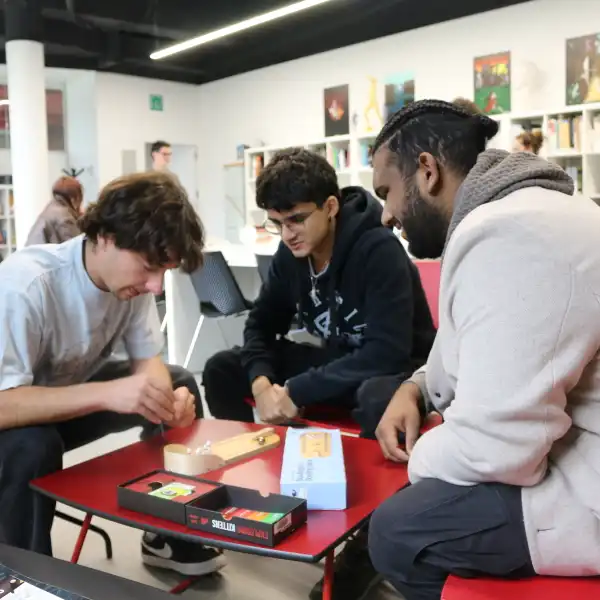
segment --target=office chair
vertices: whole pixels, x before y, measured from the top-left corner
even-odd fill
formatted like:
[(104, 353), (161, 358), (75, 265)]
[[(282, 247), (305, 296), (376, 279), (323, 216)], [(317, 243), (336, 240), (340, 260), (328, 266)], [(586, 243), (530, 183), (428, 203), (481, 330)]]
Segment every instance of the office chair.
[(256, 259), (258, 268), (259, 275), (262, 283), (264, 284), (268, 279), (269, 272), (273, 259), (273, 255), (255, 254)]
[(191, 281), (200, 304), (200, 315), (183, 366), (187, 368), (194, 350), (205, 318), (219, 319), (231, 316), (236, 316), (248, 311), (252, 307), (252, 303), (245, 299), (233, 274), (222, 253), (215, 251), (205, 253), (203, 266), (190, 275)]

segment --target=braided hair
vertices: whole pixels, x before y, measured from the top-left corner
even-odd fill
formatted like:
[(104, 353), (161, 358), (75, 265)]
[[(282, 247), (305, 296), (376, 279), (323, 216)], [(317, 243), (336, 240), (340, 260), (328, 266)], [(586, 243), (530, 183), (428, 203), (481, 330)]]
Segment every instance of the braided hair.
[(499, 127), (498, 123), (484, 114), (476, 114), (459, 104), (436, 100), (421, 100), (407, 106), (390, 117), (377, 137), (373, 149), (373, 154), (384, 145), (388, 147), (394, 160), (406, 177), (416, 173), (419, 155), (424, 152), (430, 153), (443, 164), (451, 168), (461, 175), (466, 175), (474, 165), (479, 154), (484, 151), (488, 141), (497, 134)]

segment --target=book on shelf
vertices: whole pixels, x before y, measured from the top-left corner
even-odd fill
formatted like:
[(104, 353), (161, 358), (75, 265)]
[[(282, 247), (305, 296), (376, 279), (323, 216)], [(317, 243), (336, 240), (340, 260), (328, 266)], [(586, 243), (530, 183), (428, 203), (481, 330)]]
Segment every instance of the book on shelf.
[(579, 152), (583, 149), (581, 143), (583, 119), (581, 115), (557, 118), (550, 118), (548, 121), (546, 135), (548, 145), (550, 152), (555, 151), (574, 151)]

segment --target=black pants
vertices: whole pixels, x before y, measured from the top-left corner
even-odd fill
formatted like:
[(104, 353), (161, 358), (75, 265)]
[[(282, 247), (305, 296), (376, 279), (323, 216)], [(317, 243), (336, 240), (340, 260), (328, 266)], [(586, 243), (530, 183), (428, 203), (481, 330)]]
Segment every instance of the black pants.
[(520, 578), (534, 575), (524, 528), (520, 488), (501, 484), (482, 484), (469, 487), (457, 486), (434, 479), (426, 479), (405, 488), (389, 499), (377, 509), (371, 518), (369, 532), (369, 548), (374, 567), (408, 600), (439, 600), (446, 578), (451, 574), (466, 577), (489, 576), (511, 578)]
[[(214, 418), (249, 422), (253, 422), (253, 410), (246, 400), (252, 398), (251, 387), (247, 373), (242, 366), (239, 347), (216, 354), (207, 361), (202, 375), (206, 401)], [(364, 382), (355, 393), (345, 398), (337, 398), (327, 402), (328, 405), (337, 404), (353, 409), (353, 416), (361, 427), (363, 437), (374, 437), (375, 430), (391, 398), (401, 383), (411, 375), (409, 374), (377, 377)], [(296, 343), (283, 339), (278, 342), (277, 361), (275, 368), (277, 379), (274, 383), (283, 385), (287, 379), (302, 373), (313, 367), (321, 366), (332, 360), (326, 350), (318, 347)]]
[[(63, 453), (82, 446), (112, 433), (122, 432), (137, 426), (143, 426), (143, 436), (147, 437), (156, 433), (157, 427), (140, 416), (103, 412), (56, 424), (18, 428), (0, 431), (0, 542), (10, 545), (50, 555), (52, 551), (50, 535), (56, 503), (48, 498), (32, 491), (29, 487), (30, 480), (61, 470)], [(199, 418), (203, 415), (199, 390), (192, 374), (179, 367), (169, 366), (174, 388), (185, 385), (196, 398), (196, 412)], [(126, 376), (131, 373), (128, 361), (108, 363), (95, 377), (93, 381), (107, 381)]]

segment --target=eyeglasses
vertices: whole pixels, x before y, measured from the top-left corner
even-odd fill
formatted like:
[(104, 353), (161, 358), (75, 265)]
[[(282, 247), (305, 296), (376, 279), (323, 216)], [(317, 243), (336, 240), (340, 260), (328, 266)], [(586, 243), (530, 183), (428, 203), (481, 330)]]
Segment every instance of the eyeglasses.
[(263, 225), (264, 229), (269, 233), (276, 235), (281, 235), (284, 226), (291, 231), (297, 231), (305, 226), (307, 219), (319, 209), (317, 208), (312, 211), (307, 213), (297, 213), (284, 218), (280, 221), (273, 219), (267, 219)]

